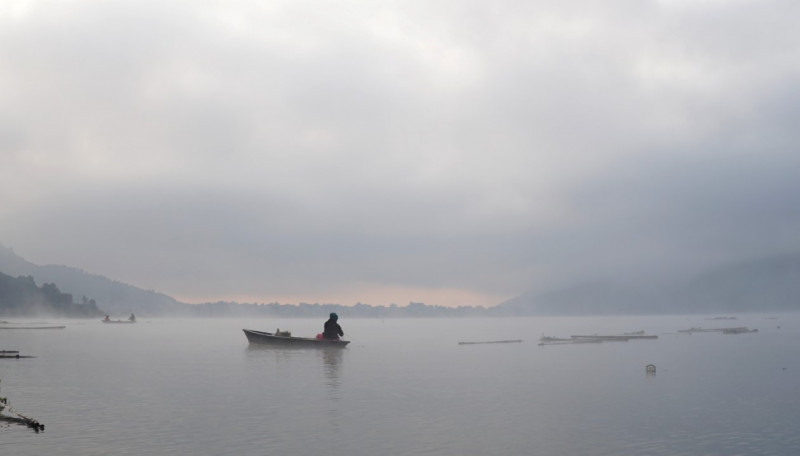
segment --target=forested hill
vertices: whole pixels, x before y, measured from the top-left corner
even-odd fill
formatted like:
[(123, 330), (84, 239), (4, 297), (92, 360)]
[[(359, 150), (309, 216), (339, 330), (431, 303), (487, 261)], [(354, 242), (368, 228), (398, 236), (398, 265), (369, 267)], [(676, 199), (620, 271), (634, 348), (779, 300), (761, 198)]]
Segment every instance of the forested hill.
[(80, 318), (97, 317), (104, 313), (98, 309), (95, 301), (84, 297), (81, 303), (75, 303), (71, 294), (62, 293), (55, 284), (43, 284), (41, 287), (37, 286), (33, 278), (29, 276), (15, 278), (0, 272), (0, 315), (7, 317), (26, 317), (44, 315), (59, 317), (75, 317)]
[(800, 312), (800, 254), (794, 253), (783, 255), (761, 258), (717, 268), (700, 275), (685, 283), (659, 289), (635, 288), (604, 282), (584, 284), (543, 293), (529, 292), (498, 305), (497, 310), (506, 315), (612, 315), (635, 314), (675, 314), (737, 312)]
[(89, 273), (77, 268), (67, 266), (55, 265), (40, 266), (30, 262), (17, 255), (11, 248), (7, 248), (0, 244), (0, 272), (17, 276), (31, 276), (39, 283), (56, 283), (60, 289), (75, 296), (89, 296), (96, 300), (99, 307), (110, 314), (128, 314), (132, 312), (141, 313), (145, 315), (178, 315), (187, 313), (188, 306), (180, 303), (171, 297), (151, 290), (145, 290), (98, 275)]
[[(99, 308), (113, 316), (134, 313), (143, 316), (253, 317), (318, 317), (333, 311), (352, 317), (379, 318), (406, 317), (474, 317), (499, 316), (660, 314), (800, 311), (800, 253), (768, 257), (718, 267), (683, 283), (653, 288), (601, 282), (584, 283), (543, 292), (534, 290), (497, 305), (450, 308), (413, 302), (406, 306), (391, 305), (387, 307), (358, 304), (352, 306), (336, 304), (256, 304), (221, 302), (193, 305), (181, 303), (169, 296), (152, 290), (145, 290), (68, 266), (38, 266), (15, 254), (12, 249), (0, 246), (0, 271), (4, 276), (0, 291), (0, 312), (7, 314), (44, 306), (63, 315), (87, 312)], [(80, 298), (81, 304), (72, 303), (72, 295)], [(90, 297), (97, 301), (96, 306), (87, 300), (83, 296)], [(39, 288), (33, 281), (46, 284)]]

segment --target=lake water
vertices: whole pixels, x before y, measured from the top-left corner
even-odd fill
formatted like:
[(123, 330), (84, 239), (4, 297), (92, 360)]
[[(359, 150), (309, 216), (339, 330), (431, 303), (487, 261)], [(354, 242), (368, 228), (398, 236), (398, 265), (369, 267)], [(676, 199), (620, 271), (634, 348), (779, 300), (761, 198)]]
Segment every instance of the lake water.
[[(97, 321), (29, 321), (25, 323), (68, 325), (64, 330), (0, 330), (0, 350), (18, 350), (36, 359), (0, 360), (1, 393), (15, 408), (47, 425), (39, 435), (24, 426), (0, 424), (0, 455), (34, 455), (360, 455), (799, 455), (800, 443), (800, 314), (782, 315), (738, 315), (735, 321), (708, 320), (703, 316), (484, 319), (339, 319), (351, 344), (347, 349), (292, 349), (249, 346), (241, 329), (290, 330), (297, 336), (311, 336), (321, 331), (324, 315), (317, 320), (143, 319), (135, 325), (105, 325)], [(538, 347), (540, 335), (612, 334), (641, 330), (660, 336), (655, 340)], [(734, 335), (715, 333), (677, 334), (677, 330), (696, 326), (713, 327), (749, 326), (759, 333)], [(458, 341), (481, 341), (523, 339), (523, 343), (458, 345)], [(645, 375), (646, 364), (656, 364), (657, 375)]]

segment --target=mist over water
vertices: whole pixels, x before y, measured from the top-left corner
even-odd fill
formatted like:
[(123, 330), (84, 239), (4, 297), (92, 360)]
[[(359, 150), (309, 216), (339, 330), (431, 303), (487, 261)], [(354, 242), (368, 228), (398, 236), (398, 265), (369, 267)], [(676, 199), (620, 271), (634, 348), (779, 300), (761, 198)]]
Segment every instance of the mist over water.
[[(0, 360), (1, 392), (15, 408), (47, 425), (41, 435), (16, 425), (0, 425), (2, 453), (20, 455), (305, 454), (392, 455), (633, 454), (663, 455), (800, 454), (800, 440), (795, 431), (800, 419), (800, 361), (795, 354), (800, 338), (800, 314), (782, 315), (738, 315), (735, 321), (708, 320), (703, 316), (571, 318), (352, 320), (343, 315), (340, 320), (351, 346), (343, 350), (259, 347), (249, 346), (241, 329), (290, 330), (297, 336), (312, 336), (321, 331), (324, 318), (317, 320), (143, 320), (134, 325), (104, 325), (98, 321), (36, 321), (67, 326), (64, 330), (0, 331), (0, 348), (37, 357), (24, 360)], [(655, 340), (542, 347), (537, 345), (540, 335), (567, 337), (574, 334), (615, 334), (641, 330), (660, 336)], [(749, 326), (759, 333), (734, 335), (715, 333), (678, 334), (676, 330), (697, 327)], [(482, 341), (524, 339), (520, 344), (457, 345), (459, 341)], [(655, 376), (645, 374), (647, 363), (658, 366)]]

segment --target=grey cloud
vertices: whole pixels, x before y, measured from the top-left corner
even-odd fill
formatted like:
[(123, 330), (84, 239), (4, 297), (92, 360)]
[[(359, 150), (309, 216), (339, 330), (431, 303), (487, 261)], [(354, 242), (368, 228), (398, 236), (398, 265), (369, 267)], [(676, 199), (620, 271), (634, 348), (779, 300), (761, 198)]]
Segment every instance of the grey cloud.
[(33, 259), (70, 264), (168, 293), (276, 295), (332, 292), (352, 284), (463, 289), (506, 297), (534, 288), (599, 276), (645, 279), (678, 274), (747, 256), (796, 248), (795, 196), (798, 43), (793, 2), (514, 2), (489, 4), (476, 2), (329, 5), (321, 3), (85, 2), (0, 18), (0, 81), (10, 90), (0, 91), (0, 154), (7, 165), (0, 169), (0, 242)]

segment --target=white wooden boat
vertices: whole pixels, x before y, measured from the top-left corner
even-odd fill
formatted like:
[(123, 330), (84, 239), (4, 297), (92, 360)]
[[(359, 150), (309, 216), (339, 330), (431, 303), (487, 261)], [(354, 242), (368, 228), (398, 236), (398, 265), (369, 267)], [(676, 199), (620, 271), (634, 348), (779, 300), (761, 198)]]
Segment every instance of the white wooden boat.
[(343, 348), (351, 341), (341, 340), (334, 340), (286, 336), (281, 336), (271, 333), (247, 329), (243, 329), (248, 341), (252, 344), (272, 345), (320, 347), (338, 347)]

